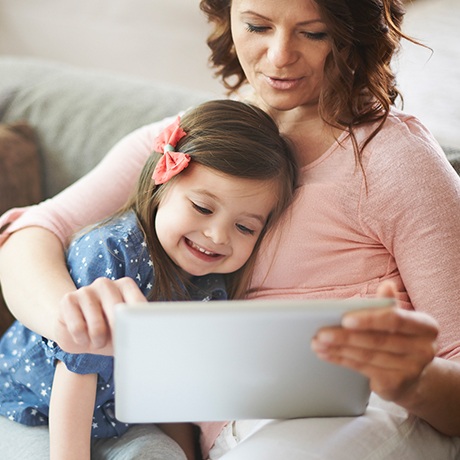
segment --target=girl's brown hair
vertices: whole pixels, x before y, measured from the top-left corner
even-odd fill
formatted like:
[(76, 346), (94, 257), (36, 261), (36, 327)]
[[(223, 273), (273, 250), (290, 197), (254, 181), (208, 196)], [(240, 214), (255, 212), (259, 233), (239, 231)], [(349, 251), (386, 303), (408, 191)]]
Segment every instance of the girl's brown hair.
[[(261, 241), (269, 228), (276, 222), (292, 200), (297, 179), (297, 170), (294, 155), (287, 141), (281, 136), (275, 123), (264, 111), (246, 103), (229, 100), (208, 101), (184, 114), (179, 124), (187, 134), (177, 143), (176, 150), (190, 155), (192, 164), (200, 164), (224, 174), (241, 178), (273, 181), (273, 192), (277, 198), (277, 205), (272, 211), (251, 256), (244, 266), (234, 273), (226, 275), (227, 289), (230, 298), (242, 298), (246, 293), (253, 269), (255, 257)], [(155, 219), (157, 210), (162, 198), (168, 189), (180, 175), (174, 177), (163, 185), (156, 186), (152, 178), (153, 171), (162, 153), (153, 152), (144, 166), (135, 192), (130, 200), (116, 215), (119, 215), (129, 210), (134, 210), (144, 232), (153, 263), (155, 275), (154, 287), (149, 296), (150, 300), (187, 299), (183, 287), (188, 285), (187, 278), (166, 254), (159, 241), (155, 229)]]
[[(390, 108), (400, 94), (396, 86), (395, 76), (390, 66), (393, 55), (399, 50), (401, 37), (416, 42), (403, 34), (401, 27), (405, 11), (401, 0), (314, 0), (326, 25), (332, 49), (325, 62), (325, 79), (319, 102), (319, 113), (325, 122), (336, 127), (348, 129), (353, 142), (357, 160), (361, 163), (362, 150), (380, 130), (388, 115)], [(236, 91), (247, 81), (235, 51), (232, 39), (230, 18), (231, 0), (201, 0), (200, 7), (214, 27), (207, 41), (211, 51), (210, 61), (216, 69), (216, 75), (221, 77), (229, 93)], [(360, 124), (379, 121), (377, 127), (360, 147), (354, 135), (354, 127)]]

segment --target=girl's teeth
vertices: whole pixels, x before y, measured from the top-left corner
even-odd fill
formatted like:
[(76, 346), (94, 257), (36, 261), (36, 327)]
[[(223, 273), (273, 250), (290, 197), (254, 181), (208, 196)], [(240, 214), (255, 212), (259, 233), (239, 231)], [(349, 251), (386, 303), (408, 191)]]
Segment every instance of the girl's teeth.
[(211, 252), (206, 250), (205, 249), (198, 246), (194, 243), (192, 241), (192, 247), (202, 253), (208, 255), (213, 255), (215, 254)]

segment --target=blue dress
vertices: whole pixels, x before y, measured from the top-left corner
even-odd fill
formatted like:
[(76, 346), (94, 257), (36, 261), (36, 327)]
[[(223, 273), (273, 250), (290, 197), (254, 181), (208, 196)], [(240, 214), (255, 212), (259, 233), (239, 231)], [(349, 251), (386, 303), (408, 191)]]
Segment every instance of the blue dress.
[[(17, 321), (5, 333), (0, 341), (0, 414), (22, 424), (33, 426), (48, 424), (49, 405), (56, 360), (64, 362), (70, 371), (80, 374), (97, 373), (98, 377), (96, 399), (91, 436), (98, 438), (119, 436), (125, 432), (130, 426), (115, 419), (114, 409), (113, 357), (89, 354), (72, 354), (64, 352), (56, 343), (34, 333)], [(70, 245), (67, 256), (68, 268), (77, 287), (88, 285), (98, 277), (117, 279), (126, 276), (133, 278), (146, 296), (151, 289), (154, 281), (153, 267), (143, 235), (138, 225), (134, 213), (130, 212), (105, 226), (93, 229), (77, 239)], [(192, 278), (193, 288), (190, 293), (192, 300), (226, 300), (227, 296), (222, 275), (208, 275)]]

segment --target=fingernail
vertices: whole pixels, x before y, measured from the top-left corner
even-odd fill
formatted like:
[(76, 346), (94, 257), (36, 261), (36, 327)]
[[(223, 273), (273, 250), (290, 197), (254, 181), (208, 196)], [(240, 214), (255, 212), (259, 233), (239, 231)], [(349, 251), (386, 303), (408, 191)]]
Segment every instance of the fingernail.
[(320, 332), (317, 337), (320, 342), (325, 343), (330, 343), (334, 341), (334, 335), (332, 332), (324, 331), (322, 332)]
[(356, 317), (352, 316), (345, 316), (342, 321), (342, 326), (348, 328), (354, 328), (358, 327), (359, 323), (359, 322)]

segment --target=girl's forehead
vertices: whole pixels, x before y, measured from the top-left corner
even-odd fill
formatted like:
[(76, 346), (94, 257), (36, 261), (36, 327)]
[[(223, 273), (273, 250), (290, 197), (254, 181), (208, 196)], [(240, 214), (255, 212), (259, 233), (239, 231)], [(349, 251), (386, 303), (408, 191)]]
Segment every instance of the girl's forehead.
[(184, 180), (183, 186), (188, 187), (192, 190), (199, 191), (205, 194), (212, 195), (231, 195), (235, 197), (240, 196), (257, 195), (273, 188), (277, 184), (277, 180), (273, 178), (266, 178), (262, 177), (248, 178), (229, 174), (213, 168), (197, 163), (192, 162), (186, 172), (179, 180)]

